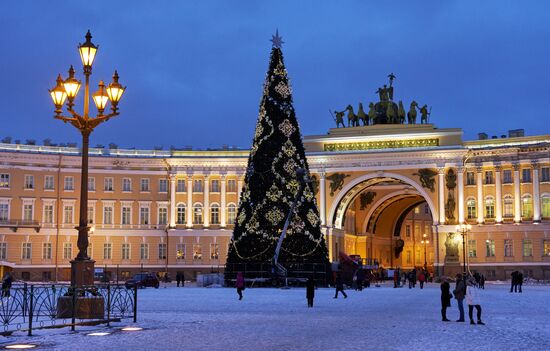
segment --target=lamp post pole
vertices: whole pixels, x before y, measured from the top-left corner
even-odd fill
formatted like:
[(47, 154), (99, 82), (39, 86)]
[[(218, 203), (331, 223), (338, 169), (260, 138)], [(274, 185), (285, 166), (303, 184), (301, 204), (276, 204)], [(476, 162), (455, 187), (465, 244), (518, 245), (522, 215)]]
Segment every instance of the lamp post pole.
[(470, 224), (461, 224), (457, 226), (456, 230), (460, 233), (462, 237), (463, 255), (463, 275), (464, 279), (466, 279), (467, 273), (466, 250), (466, 244), (467, 236), (468, 232), (472, 229)]
[[(88, 169), (89, 137), (94, 128), (113, 117), (118, 116), (118, 103), (126, 88), (118, 83), (118, 74), (116, 70), (113, 76), (113, 81), (106, 89), (102, 80), (99, 84), (99, 89), (92, 96), (98, 112), (97, 117), (90, 117), (89, 104), (89, 83), (92, 70), (92, 64), (98, 49), (91, 41), (91, 34), (88, 30), (85, 43), (79, 45), (79, 50), (83, 66), (83, 72), (85, 76), (85, 84), (83, 114), (78, 114), (74, 109), (74, 100), (80, 88), (81, 82), (75, 79), (73, 65), (69, 70), (69, 77), (65, 80), (58, 74), (57, 84), (50, 92), (56, 109), (54, 118), (61, 120), (65, 123), (68, 122), (80, 131), (82, 138), (81, 184), (80, 193), (79, 224), (76, 228), (78, 232), (77, 246), (79, 251), (76, 257), (71, 262), (71, 285), (75, 287), (93, 285), (94, 261), (88, 256), (87, 249), (89, 245), (88, 234), (89, 230), (87, 214), (88, 194)], [(107, 114), (103, 113), (108, 101), (110, 101), (112, 112)], [(69, 116), (62, 115), (64, 102), (67, 100), (67, 109)]]
[(423, 240), (421, 240), (421, 244), (425, 245), (424, 246), (424, 270), (427, 271), (427, 244), (429, 244), (429, 240), (427, 240), (427, 234), (423, 234)]

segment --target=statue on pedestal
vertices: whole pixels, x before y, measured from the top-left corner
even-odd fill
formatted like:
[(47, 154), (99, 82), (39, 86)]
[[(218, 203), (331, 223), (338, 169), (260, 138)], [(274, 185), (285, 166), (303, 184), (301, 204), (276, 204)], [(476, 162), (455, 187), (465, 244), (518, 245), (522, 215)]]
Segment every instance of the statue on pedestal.
[(369, 124), (369, 119), (368, 115), (364, 111), (362, 103), (359, 103), (359, 106), (357, 114), (357, 118), (362, 121), (364, 126), (370, 125)]
[[(427, 124), (428, 122), (428, 116), (432, 113), (430, 112), (428, 112), (428, 107), (425, 103), (420, 109), (421, 117), (421, 124)], [(431, 107), (430, 110), (431, 111)]]
[(398, 111), (397, 116), (398, 114), (398, 120), (399, 124), (404, 124), (405, 122), (406, 113), (403, 104), (403, 103), (400, 99), (398, 106)]
[(416, 107), (418, 107), (418, 103), (417, 102), (413, 100), (410, 105), (410, 109), (408, 113), (407, 112), (408, 124), (416, 124), (416, 118), (417, 114)]
[(359, 122), (358, 119), (353, 110), (353, 106), (349, 105), (345, 108), (348, 112), (347, 119), (348, 117), (348, 127), (355, 127), (359, 126)]

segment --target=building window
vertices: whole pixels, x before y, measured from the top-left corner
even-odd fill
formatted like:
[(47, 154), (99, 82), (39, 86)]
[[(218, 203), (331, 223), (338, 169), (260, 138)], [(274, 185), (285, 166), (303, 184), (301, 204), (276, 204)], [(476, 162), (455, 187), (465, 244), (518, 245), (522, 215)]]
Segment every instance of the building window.
[(533, 203), (531, 194), (527, 194), (522, 197), (522, 217), (525, 218), (532, 218), (533, 214)]
[(528, 239), (524, 239), (523, 242), (523, 256), (526, 257), (532, 257), (533, 255), (533, 253), (532, 240)]
[(159, 192), (162, 193), (167, 193), (168, 187), (168, 183), (167, 179), (159, 179)]
[(121, 224), (124, 225), (130, 225), (131, 223), (131, 207), (127, 206), (123, 206), (122, 209), (122, 213)]
[(544, 182), (550, 182), (550, 168), (548, 167), (544, 167), (542, 168), (541, 169), (541, 181)]
[(89, 224), (93, 224), (95, 222), (94, 219), (95, 210), (94, 212), (94, 206), (88, 206), (87, 211), (87, 216), (88, 222)]
[(149, 223), (149, 207), (140, 207), (140, 222), (138, 222), (142, 225), (148, 225)]
[(177, 187), (176, 191), (179, 192), (186, 192), (186, 183), (185, 179), (177, 179)]
[(543, 194), (541, 200), (541, 208), (542, 216), (543, 218), (547, 218), (550, 217), (550, 194)]
[(176, 245), (176, 259), (179, 260), (184, 260), (185, 258), (185, 244), (179, 243), (177, 244)]
[(211, 244), (210, 245), (210, 258), (215, 260), (219, 259), (219, 247), (217, 243), (213, 243)]
[(110, 243), (104, 243), (103, 252), (103, 259), (106, 260), (111, 260), (112, 258), (112, 244)]
[(233, 204), (229, 204), (227, 211), (228, 211), (228, 224), (234, 224), (234, 223), (236, 219), (237, 210), (236, 205)]
[(42, 258), (42, 259), (47, 260), (51, 260), (52, 258), (52, 243), (43, 243)]
[(503, 173), (503, 183), (506, 184), (511, 184), (513, 181), (512, 175), (512, 171), (510, 170), (504, 170)]
[(94, 191), (96, 190), (96, 186), (95, 179), (94, 177), (89, 177), (88, 180), (88, 191)]
[(467, 218), (470, 219), (475, 219), (477, 216), (476, 206), (476, 202), (475, 199), (468, 199), (466, 203), (467, 205)]
[(494, 198), (492, 197), (487, 197), (485, 200), (485, 217), (490, 219), (493, 218), (494, 218)]
[(408, 264), (412, 264), (412, 261), (411, 252), (412, 251), (408, 250), (406, 252), (406, 263)]
[(196, 179), (195, 179), (193, 183), (193, 192), (203, 192), (203, 184), (202, 180)]
[(203, 209), (201, 204), (195, 204), (193, 210), (193, 223), (196, 224), (202, 224), (203, 222)]
[(219, 205), (215, 204), (214, 203), (211, 207), (210, 212), (210, 223), (213, 224), (220, 224), (219, 213), (220, 210)]
[(0, 221), (8, 221), (9, 217), (9, 204), (6, 202), (0, 202)]
[(532, 182), (531, 175), (531, 169), (525, 168), (527, 169), (522, 169), (522, 182), (525, 183), (530, 183)]
[(229, 179), (227, 182), (227, 191), (230, 192), (237, 192), (237, 181), (234, 179)]
[(167, 257), (167, 244), (165, 243), (160, 243), (158, 246), (158, 259), (166, 259)]
[(44, 179), (44, 189), (47, 190), (54, 190), (54, 176), (50, 175), (46, 175)]
[(0, 173), (0, 189), (8, 189), (10, 186), (10, 175), (6, 173), (2, 173), (1, 175)]
[(140, 244), (140, 259), (143, 260), (148, 260), (149, 258), (149, 245), (145, 243), (141, 243), (143, 244)]
[(194, 244), (193, 247), (193, 259), (196, 260), (201, 260), (202, 258), (202, 252), (201, 245), (199, 244)]
[(143, 192), (149, 192), (150, 190), (149, 184), (149, 179), (147, 178), (142, 178), (140, 182), (140, 191)]
[(186, 208), (185, 204), (178, 204), (177, 207), (177, 224), (185, 224), (186, 222)]
[(22, 244), (22, 260), (31, 260), (32, 256), (32, 243), (30, 243), (26, 242)]
[(428, 214), (430, 213), (429, 210), (429, 206), (426, 204), (424, 207), (424, 214)]
[[(546, 257), (550, 256), (550, 240), (543, 240), (543, 256), (547, 256)], [(1, 251), (1, 247), (0, 245), (0, 249)]]
[(73, 258), (72, 255), (72, 243), (67, 243), (66, 241), (63, 246), (63, 259), (67, 260), (71, 260)]
[(493, 173), (492, 171), (486, 171), (485, 174), (485, 184), (494, 184), (494, 180)]
[(475, 185), (475, 173), (473, 172), (466, 172), (466, 185)]
[(487, 240), (486, 241), (486, 256), (489, 257), (494, 257), (495, 255), (495, 244), (494, 240), (490, 239), (489, 239)]
[(103, 210), (103, 224), (113, 224), (113, 207), (109, 206), (104, 206)]
[(473, 258), (477, 257), (477, 251), (476, 244), (476, 240), (468, 240), (468, 256)]
[(104, 191), (109, 192), (114, 191), (113, 182), (113, 178), (109, 177), (105, 178), (104, 179)]
[(513, 240), (511, 239), (505, 239), (504, 242), (504, 256), (507, 257), (513, 257)]
[(45, 204), (44, 207), (44, 212), (43, 223), (53, 224), (53, 220), (54, 206), (51, 204)]
[(8, 259), (7, 256), (7, 243), (5, 242), (1, 242), (0, 245), (0, 260), (5, 261)]
[(131, 179), (129, 178), (123, 178), (122, 181), (122, 191), (125, 192), (131, 192)]
[(73, 209), (74, 209), (73, 205), (65, 205), (64, 208), (63, 216), (64, 220), (63, 223), (66, 224), (70, 224), (74, 223), (73, 220)]
[(218, 180), (212, 180), (211, 185), (211, 191), (214, 192), (220, 192), (220, 181)]
[(414, 208), (414, 214), (420, 214), (420, 210), (419, 206), (418, 206)]
[(32, 221), (33, 219), (33, 213), (34, 207), (32, 203), (28, 203), (23, 205), (23, 219), (26, 221)]
[(503, 215), (505, 218), (509, 218), (513, 217), (514, 206), (513, 199), (512, 195), (505, 195), (504, 197), (503, 204), (503, 208), (504, 212)]
[(123, 243), (122, 246), (121, 251), (122, 255), (122, 260), (130, 260), (130, 244), (128, 243)]
[(64, 190), (67, 191), (73, 191), (74, 189), (74, 177), (72, 176), (65, 176), (64, 179)]
[(161, 225), (167, 225), (167, 208), (165, 207), (159, 207), (158, 210), (158, 224)]
[(32, 175), (25, 175), (24, 178), (24, 189), (34, 189), (34, 176)]

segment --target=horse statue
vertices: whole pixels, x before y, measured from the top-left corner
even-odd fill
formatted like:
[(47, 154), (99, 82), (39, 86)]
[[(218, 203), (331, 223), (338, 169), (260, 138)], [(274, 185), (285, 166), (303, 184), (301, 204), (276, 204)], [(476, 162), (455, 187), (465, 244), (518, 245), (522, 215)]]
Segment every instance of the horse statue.
[(417, 114), (416, 107), (418, 107), (418, 103), (417, 102), (413, 100), (410, 105), (410, 109), (408, 113), (407, 114), (408, 124), (416, 124), (416, 118)]
[(369, 102), (369, 106), (368, 119), (369, 119), (371, 124), (373, 125), (375, 124), (375, 120), (377, 116), (377, 113), (375, 108), (375, 104), (371, 102), (370, 104)]
[(397, 119), (397, 115), (392, 103), (388, 103), (387, 106), (386, 110), (387, 122), (389, 124), (395, 124)]
[(358, 119), (353, 110), (353, 107), (350, 105), (348, 105), (345, 110), (349, 111), (348, 112), (347, 119), (348, 117), (348, 127), (354, 127), (359, 126), (359, 122)]
[(404, 124), (405, 122), (406, 113), (402, 102), (403, 101), (399, 101), (398, 108), (398, 118), (399, 124)]
[(359, 103), (359, 106), (357, 114), (357, 118), (362, 121), (364, 126), (370, 125), (369, 124), (369, 118), (367, 114), (364, 111), (362, 103)]

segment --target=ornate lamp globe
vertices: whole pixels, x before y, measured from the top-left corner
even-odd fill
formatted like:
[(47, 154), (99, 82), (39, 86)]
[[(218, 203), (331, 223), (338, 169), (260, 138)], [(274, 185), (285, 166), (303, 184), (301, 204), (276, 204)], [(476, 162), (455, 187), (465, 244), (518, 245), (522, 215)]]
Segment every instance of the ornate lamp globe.
[(119, 78), (118, 72), (115, 70), (113, 77), (113, 82), (110, 83), (106, 90), (107, 90), (107, 94), (110, 100), (115, 107), (118, 102), (119, 102), (126, 88), (127, 87), (124, 87), (118, 82)]
[(94, 102), (100, 114), (102, 114), (109, 99), (109, 97), (106, 92), (105, 86), (103, 81), (100, 81), (99, 85), (99, 89), (92, 95)]
[(75, 78), (74, 77), (75, 71), (72, 65), (71, 64), (69, 71), (68, 70), (69, 76), (63, 83), (65, 90), (70, 101), (72, 101), (76, 96), (77, 95), (81, 85), (81, 82)]
[(85, 43), (79, 45), (79, 50), (81, 58), (83, 64), (85, 69), (91, 69), (98, 47), (98, 46), (94, 45), (91, 41), (92, 36), (89, 29), (85, 37), (86, 39)]
[(59, 74), (56, 81), (57, 83), (55, 87), (49, 91), (55, 106), (57, 110), (61, 110), (62, 107), (67, 97), (67, 94), (65, 88), (63, 84), (63, 80), (60, 74)]

